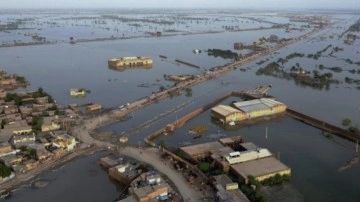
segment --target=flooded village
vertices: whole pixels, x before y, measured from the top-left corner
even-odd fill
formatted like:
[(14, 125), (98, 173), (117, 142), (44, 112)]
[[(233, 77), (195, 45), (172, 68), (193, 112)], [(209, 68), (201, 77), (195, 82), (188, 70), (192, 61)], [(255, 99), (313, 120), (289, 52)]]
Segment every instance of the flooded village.
[[(21, 16), (10, 11), (0, 15), (0, 53), (3, 57), (0, 61), (0, 103), (1, 117), (0, 144), (0, 200), (17, 201), (34, 200), (73, 201), (91, 200), (100, 201), (273, 201), (355, 201), (359, 199), (354, 178), (360, 175), (358, 170), (359, 102), (359, 16), (355, 13), (309, 13), (265, 12), (207, 11), (170, 11), (162, 14), (157, 11), (124, 11), (121, 15), (115, 10), (101, 10), (76, 13), (58, 10), (54, 13), (27, 11)], [(59, 189), (63, 193), (81, 192), (73, 199), (65, 194), (58, 196)], [(82, 189), (92, 183), (88, 196)], [(61, 33), (57, 30), (67, 30), (70, 34)]]

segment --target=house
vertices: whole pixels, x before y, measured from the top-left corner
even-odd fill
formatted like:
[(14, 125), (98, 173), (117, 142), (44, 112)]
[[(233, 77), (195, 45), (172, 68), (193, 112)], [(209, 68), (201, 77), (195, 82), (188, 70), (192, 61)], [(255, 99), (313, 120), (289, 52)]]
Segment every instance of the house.
[(48, 96), (44, 96), (46, 97), (41, 97), (35, 98), (36, 103), (39, 104), (44, 104), (49, 103), (49, 99)]
[(7, 95), (7, 93), (4, 89), (0, 89), (0, 99), (4, 99)]
[(25, 120), (21, 120), (21, 121), (10, 122), (9, 124), (5, 125), (4, 126), (4, 130), (8, 130), (12, 132), (12, 134), (16, 135), (27, 134), (32, 132), (32, 127), (30, 125), (29, 126)]
[(89, 105), (86, 107), (86, 111), (88, 112), (92, 112), (101, 110), (102, 106), (98, 104), (91, 104), (93, 105)]
[(23, 106), (19, 106), (19, 110), (21, 114), (25, 117), (31, 114), (33, 110), (33, 108), (27, 105)]
[(61, 127), (61, 126), (55, 119), (55, 117), (43, 117), (43, 123), (41, 127), (41, 131), (44, 132), (55, 130), (59, 130)]
[(55, 136), (55, 141), (54, 139), (53, 145), (64, 150), (70, 151), (75, 149), (77, 143), (74, 137), (69, 135), (65, 133), (61, 134), (57, 134), (53, 136)]
[(25, 146), (34, 145), (35, 143), (35, 134), (33, 133), (27, 133), (29, 134), (13, 135), (10, 139), (10, 143), (16, 148), (20, 148), (21, 146)]
[(1, 157), (1, 160), (0, 161), (5, 165), (11, 167), (15, 165), (19, 164), (23, 161), (23, 157), (19, 155), (13, 154), (12, 154), (5, 156)]

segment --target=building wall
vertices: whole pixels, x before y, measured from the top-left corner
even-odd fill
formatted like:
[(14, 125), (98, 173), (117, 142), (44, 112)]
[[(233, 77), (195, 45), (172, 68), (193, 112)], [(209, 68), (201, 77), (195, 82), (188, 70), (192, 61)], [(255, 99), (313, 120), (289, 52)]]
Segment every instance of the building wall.
[(235, 112), (227, 116), (224, 116), (214, 111), (211, 111), (211, 115), (216, 119), (220, 121), (223, 120), (224, 120), (224, 123), (227, 124), (233, 121), (235, 122), (244, 120), (248, 117), (247, 116), (245, 113), (241, 113)]
[(125, 59), (113, 60), (115, 61), (109, 60), (108, 62), (109, 66), (115, 67), (130, 66), (134, 66), (149, 65), (153, 64), (153, 63), (152, 59), (148, 58), (140, 58), (138, 59)]
[(260, 181), (264, 181), (264, 180), (274, 176), (277, 174), (282, 175), (291, 175), (291, 170), (289, 167), (288, 169), (273, 173), (260, 176), (255, 177), (256, 180)]

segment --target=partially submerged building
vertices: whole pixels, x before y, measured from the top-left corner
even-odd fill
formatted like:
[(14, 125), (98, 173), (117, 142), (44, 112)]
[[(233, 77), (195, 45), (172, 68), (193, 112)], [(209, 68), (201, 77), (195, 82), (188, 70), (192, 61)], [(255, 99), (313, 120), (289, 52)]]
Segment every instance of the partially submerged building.
[(139, 56), (135, 57), (129, 57), (113, 58), (108, 60), (108, 65), (113, 68), (131, 66), (150, 66), (153, 64), (153, 60), (149, 57), (142, 57)]
[(232, 104), (235, 108), (247, 114), (248, 118), (253, 118), (265, 116), (272, 115), (284, 112), (286, 111), (286, 105), (273, 99), (267, 98), (263, 98), (259, 99), (251, 100), (248, 101), (236, 102)]
[[(266, 149), (257, 147), (252, 143), (231, 143), (231, 139), (225, 137), (226, 141), (221, 139), (218, 141), (183, 147), (180, 148), (184, 153), (187, 158), (196, 163), (204, 159), (210, 159), (211, 163), (217, 167), (221, 168), (226, 173), (230, 172), (242, 178), (246, 181), (248, 180), (248, 176), (254, 176), (256, 180), (261, 181), (276, 175), (276, 174), (285, 175), (291, 175), (291, 169), (278, 160)], [(226, 145), (222, 142), (228, 143)], [(236, 141), (235, 137), (233, 141)]]
[(220, 121), (221, 123), (228, 124), (232, 122), (236, 122), (241, 121), (247, 119), (247, 115), (246, 113), (232, 107), (224, 105), (219, 105), (217, 106), (212, 108), (211, 111), (211, 116), (216, 119)]

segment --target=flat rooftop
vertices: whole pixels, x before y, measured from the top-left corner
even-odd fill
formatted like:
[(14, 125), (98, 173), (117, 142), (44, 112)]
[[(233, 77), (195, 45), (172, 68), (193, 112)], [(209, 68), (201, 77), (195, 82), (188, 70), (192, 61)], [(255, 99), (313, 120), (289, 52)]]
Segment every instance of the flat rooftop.
[(258, 148), (256, 145), (251, 142), (247, 142), (245, 143), (241, 143), (240, 146), (244, 148), (246, 150), (254, 150)]
[(191, 156), (195, 156), (203, 154), (210, 151), (211, 150), (216, 150), (221, 148), (225, 146), (224, 145), (217, 141), (213, 142), (206, 143), (193, 145), (184, 147), (180, 147), (180, 149), (186, 153)]
[(219, 139), (219, 142), (225, 145), (235, 143), (233, 142), (237, 142), (242, 141), (242, 137), (240, 136), (234, 136), (232, 137), (228, 137)]
[(223, 116), (225, 116), (225, 117), (230, 115), (234, 113), (244, 113), (240, 111), (239, 110), (229, 106), (223, 105), (220, 105), (213, 107), (211, 110)]
[(259, 159), (231, 165), (231, 168), (237, 173), (246, 178), (247, 178), (247, 176), (251, 175), (255, 177), (259, 177), (264, 175), (271, 174), (291, 169), (285, 165), (278, 160), (274, 157), (265, 157), (267, 158), (263, 158)]

